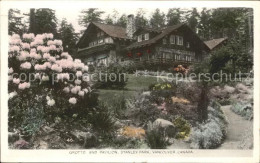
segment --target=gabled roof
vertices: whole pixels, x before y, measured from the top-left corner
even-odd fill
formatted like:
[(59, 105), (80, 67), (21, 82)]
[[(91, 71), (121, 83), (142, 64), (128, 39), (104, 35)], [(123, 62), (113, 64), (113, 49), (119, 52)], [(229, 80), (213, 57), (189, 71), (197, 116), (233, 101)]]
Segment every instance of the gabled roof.
[(185, 24), (177, 24), (179, 25), (175, 25), (159, 29), (157, 30), (162, 32), (153, 38), (149, 40), (138, 42), (136, 42), (128, 46), (126, 49), (138, 48), (144, 46), (150, 45), (155, 43), (163, 38), (167, 35), (174, 31), (175, 30), (179, 29), (181, 27), (186, 27), (190, 29), (192, 35), (193, 34), (195, 38), (196, 37), (198, 41), (199, 41), (203, 44), (205, 48), (209, 50), (209, 49), (199, 37), (194, 33), (194, 35), (191, 29)]
[(100, 29), (110, 36), (113, 37), (118, 38), (129, 39), (129, 38), (126, 33), (126, 28), (121, 27), (121, 26), (111, 25), (95, 22), (91, 22), (95, 25)]
[(83, 35), (80, 39), (77, 44), (78, 45), (79, 45), (81, 41), (82, 42), (87, 34), (87, 31), (93, 26), (95, 26), (104, 32), (108, 35), (115, 38), (126, 39), (131, 39), (127, 36), (126, 32), (126, 28), (120, 26), (112, 25), (105, 24), (97, 22), (91, 22), (88, 26)]
[(211, 39), (213, 40), (204, 41), (204, 42), (209, 48), (211, 51), (213, 49), (228, 39), (227, 37), (223, 37), (225, 38)]

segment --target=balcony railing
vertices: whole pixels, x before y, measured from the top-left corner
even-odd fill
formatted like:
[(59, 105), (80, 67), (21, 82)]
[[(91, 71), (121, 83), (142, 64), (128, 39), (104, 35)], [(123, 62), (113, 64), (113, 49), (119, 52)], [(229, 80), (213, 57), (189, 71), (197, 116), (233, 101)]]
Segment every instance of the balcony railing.
[(147, 60), (149, 59), (135, 60), (134, 63), (137, 64), (173, 64), (180, 65), (184, 64), (189, 65), (193, 63), (195, 63), (195, 61), (191, 61), (179, 60), (171, 59), (161, 58), (157, 58), (155, 59), (151, 59)]
[(114, 43), (103, 43), (101, 44), (100, 44), (93, 46), (80, 49), (79, 47), (78, 52), (78, 56), (81, 56), (91, 54), (98, 52), (99, 52), (110, 49), (111, 48), (115, 46)]

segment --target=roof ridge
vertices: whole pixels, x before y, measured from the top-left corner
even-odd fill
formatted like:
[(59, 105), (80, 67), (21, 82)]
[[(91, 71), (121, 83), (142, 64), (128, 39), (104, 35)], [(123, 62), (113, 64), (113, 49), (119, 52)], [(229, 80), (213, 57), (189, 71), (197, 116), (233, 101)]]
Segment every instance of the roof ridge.
[(113, 24), (108, 24), (101, 22), (93, 21), (89, 23), (96, 23), (104, 25), (112, 26), (124, 28), (127, 29), (125, 27)]

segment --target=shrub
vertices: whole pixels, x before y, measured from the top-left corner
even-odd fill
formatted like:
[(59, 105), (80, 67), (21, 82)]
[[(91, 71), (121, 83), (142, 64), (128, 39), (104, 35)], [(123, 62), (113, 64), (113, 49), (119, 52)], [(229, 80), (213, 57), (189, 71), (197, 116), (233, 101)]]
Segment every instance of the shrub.
[[(40, 126), (42, 118), (47, 119), (49, 123), (54, 122), (54, 117), (72, 117), (73, 114), (78, 113), (82, 116), (85, 116), (81, 113), (87, 113), (88, 109), (96, 105), (97, 101), (97, 97), (92, 89), (90, 85), (88, 74), (88, 66), (84, 65), (79, 59), (74, 59), (67, 53), (63, 52), (62, 42), (59, 40), (53, 40), (53, 34), (47, 34), (38, 35), (30, 34), (24, 34), (21, 39), (19, 35), (15, 34), (10, 36), (8, 57), (9, 69), (8, 75), (9, 75), (8, 85), (9, 99), (8, 103), (9, 105), (9, 130), (12, 130), (12, 127), (19, 128), (23, 125), (24, 130), (28, 133), (33, 133)], [(22, 79), (21, 74), (27, 77)], [(35, 119), (27, 116), (36, 116)], [(38, 113), (36, 113), (36, 109), (40, 109)]]
[(218, 147), (223, 141), (226, 136), (228, 123), (219, 103), (215, 102), (212, 102), (208, 108), (208, 112), (209, 112), (207, 121), (204, 122), (200, 124), (196, 127), (192, 129), (191, 136), (191, 148), (195, 148), (212, 149)]
[(98, 131), (96, 132), (101, 136), (105, 137), (110, 135), (114, 133), (113, 132), (115, 128), (114, 123), (115, 125), (115, 121), (114, 121), (110, 111), (105, 107), (101, 107), (97, 109), (90, 113), (89, 120), (88, 120), (92, 125), (94, 131)]
[(252, 120), (253, 118), (253, 107), (251, 103), (242, 103), (239, 102), (232, 104), (231, 110), (237, 114), (242, 116), (246, 118), (248, 120)]
[(149, 123), (148, 130), (146, 132), (146, 139), (148, 146), (152, 149), (166, 149), (167, 145), (169, 145), (169, 143), (168, 139), (165, 134), (164, 130), (161, 126), (157, 126), (155, 127), (151, 125), (153, 124)]
[(126, 85), (128, 78), (123, 66), (119, 65), (121, 64), (112, 63), (107, 67), (102, 67), (98, 73), (99, 73), (98, 81), (96, 84), (97, 87), (100, 88), (120, 89), (123, 89)]
[(186, 120), (181, 117), (177, 117), (173, 122), (173, 123), (177, 130), (177, 133), (176, 138), (179, 139), (183, 139), (188, 137), (190, 133), (191, 129), (190, 125)]

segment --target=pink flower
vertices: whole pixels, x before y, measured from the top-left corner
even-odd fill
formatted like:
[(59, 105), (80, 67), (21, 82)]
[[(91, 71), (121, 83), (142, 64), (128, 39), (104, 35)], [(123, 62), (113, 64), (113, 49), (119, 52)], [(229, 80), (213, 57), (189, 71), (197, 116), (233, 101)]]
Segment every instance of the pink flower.
[(19, 89), (23, 90), (30, 87), (30, 83), (24, 82), (25, 83), (20, 83), (18, 86)]
[(13, 78), (13, 83), (18, 84), (20, 83), (20, 79), (18, 78)]
[(12, 67), (8, 69), (8, 74), (14, 73), (13, 72), (13, 68)]
[(30, 34), (23, 34), (23, 39), (34, 39), (35, 35), (32, 33), (28, 33)]
[(82, 76), (82, 72), (81, 71), (77, 71), (76, 74), (77, 77), (81, 77)]
[(77, 99), (74, 97), (73, 97), (69, 99), (69, 103), (74, 104), (78, 103), (77, 102)]
[(58, 72), (62, 72), (62, 67), (57, 64), (55, 64), (51, 66), (51, 69), (54, 71)]
[(20, 66), (21, 68), (26, 69), (30, 69), (32, 65), (30, 64), (32, 63), (26, 62), (24, 64), (23, 62)]
[(23, 49), (30, 49), (30, 44), (26, 43), (22, 43), (21, 45)]

